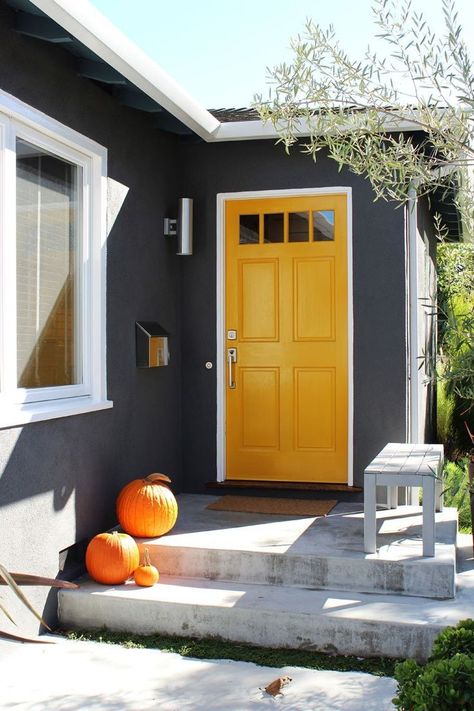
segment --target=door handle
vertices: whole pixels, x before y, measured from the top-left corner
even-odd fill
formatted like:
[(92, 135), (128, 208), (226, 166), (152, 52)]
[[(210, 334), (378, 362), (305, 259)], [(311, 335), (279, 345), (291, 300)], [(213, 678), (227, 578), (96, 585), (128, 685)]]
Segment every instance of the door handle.
[(233, 367), (237, 360), (237, 348), (228, 348), (227, 352), (228, 366), (228, 385), (229, 389), (235, 389), (236, 385), (234, 378), (234, 374)]

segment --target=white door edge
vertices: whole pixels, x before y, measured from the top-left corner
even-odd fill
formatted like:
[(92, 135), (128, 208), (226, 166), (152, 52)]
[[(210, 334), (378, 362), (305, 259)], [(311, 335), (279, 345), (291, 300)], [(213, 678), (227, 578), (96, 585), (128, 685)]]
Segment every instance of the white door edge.
[(225, 482), (226, 446), (225, 392), (225, 351), (224, 346), (225, 304), (225, 206), (227, 201), (254, 199), (294, 197), (309, 195), (319, 196), (325, 194), (346, 196), (347, 214), (347, 245), (348, 333), (348, 486), (353, 486), (354, 473), (353, 468), (353, 413), (354, 409), (353, 396), (353, 278), (352, 253), (352, 189), (348, 187), (335, 187), (271, 190), (230, 192), (217, 194), (216, 203), (216, 332), (217, 339), (216, 352), (217, 404), (217, 482)]

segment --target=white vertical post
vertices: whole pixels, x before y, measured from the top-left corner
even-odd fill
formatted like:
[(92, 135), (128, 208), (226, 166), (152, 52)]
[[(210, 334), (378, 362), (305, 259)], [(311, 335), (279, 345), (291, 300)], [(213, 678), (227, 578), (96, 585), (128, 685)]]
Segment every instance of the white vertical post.
[[(408, 436), (408, 442), (415, 443), (419, 441), (419, 409), (420, 405), (418, 357), (418, 327), (419, 291), (418, 276), (417, 195), (415, 187), (411, 187), (409, 193), (407, 228), (408, 232), (408, 291), (409, 307), (408, 311), (409, 325), (408, 331), (409, 339), (409, 360), (408, 375), (409, 379), (408, 398), (408, 415), (409, 419)], [(419, 487), (406, 488), (406, 505), (418, 505), (419, 499)]]
[(375, 474), (370, 474), (366, 472), (364, 474), (364, 549), (366, 553), (376, 553), (376, 478)]
[(423, 556), (433, 557), (435, 550), (435, 477), (423, 477), (424, 481), (423, 486)]

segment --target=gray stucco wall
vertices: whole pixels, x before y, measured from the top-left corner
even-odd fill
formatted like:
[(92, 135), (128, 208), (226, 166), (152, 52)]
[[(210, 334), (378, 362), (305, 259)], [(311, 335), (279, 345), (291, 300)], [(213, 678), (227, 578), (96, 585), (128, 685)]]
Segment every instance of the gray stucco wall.
[(216, 370), (205, 370), (205, 361), (216, 362), (216, 195), (221, 192), (315, 187), (348, 186), (352, 188), (353, 210), (354, 374), (354, 484), (362, 485), (364, 467), (388, 441), (405, 441), (406, 417), (404, 227), (403, 211), (381, 201), (375, 202), (369, 183), (346, 171), (338, 173), (335, 162), (321, 156), (316, 163), (294, 149), (290, 157), (272, 141), (250, 141), (208, 145), (188, 143), (182, 146), (182, 193), (195, 198), (195, 254), (183, 262), (181, 295), (182, 311), (182, 338), (183, 464), (184, 486), (187, 491), (202, 491), (205, 483), (216, 479)]
[[(72, 57), (57, 47), (18, 36), (12, 29), (12, 12), (0, 2), (0, 88), (104, 145), (109, 151), (109, 186), (115, 220), (108, 239), (107, 309), (108, 397), (114, 401), (114, 409), (98, 413), (76, 416), (0, 431), (0, 561), (11, 569), (54, 577), (58, 572), (59, 551), (115, 524), (114, 500), (121, 486), (131, 478), (157, 470), (171, 474), (177, 490), (203, 492), (205, 483), (216, 479), (216, 370), (205, 370), (205, 361), (216, 362), (216, 194), (221, 192), (302, 187), (350, 186), (353, 190), (354, 314), (354, 419), (355, 483), (360, 485), (364, 466), (388, 440), (405, 439), (405, 309), (403, 213), (382, 202), (374, 203), (369, 184), (346, 172), (338, 173), (335, 164), (323, 157), (316, 164), (295, 151), (289, 159), (272, 141), (205, 145), (197, 140), (181, 140), (156, 130), (147, 116), (122, 107), (96, 84), (76, 76)], [(171, 334), (172, 361), (168, 368), (146, 371), (135, 369), (134, 320), (158, 320)], [(173, 213), (178, 195), (195, 197), (195, 251), (193, 257), (177, 258), (174, 241), (162, 237), (162, 217)], [(56, 596), (31, 588), (30, 598), (53, 621)], [(32, 630), (38, 626), (6, 597), (20, 619)]]
[[(181, 479), (180, 414), (179, 259), (161, 233), (163, 216), (176, 206), (177, 186), (175, 138), (153, 129), (149, 116), (126, 109), (92, 82), (75, 76), (72, 56), (56, 47), (17, 35), (12, 29), (12, 12), (0, 2), (0, 88), (107, 147), (110, 194), (121, 196), (120, 184), (129, 189), (108, 237), (107, 282), (107, 341), (108, 397), (115, 402), (112, 410), (54, 420), (0, 432), (0, 561), (11, 570), (56, 577), (59, 551), (115, 524), (114, 498), (122, 485), (132, 478), (158, 470), (170, 474), (179, 490)], [(158, 320), (171, 334), (172, 361), (168, 368), (145, 371), (135, 369), (134, 320)], [(3, 588), (2, 596), (31, 631), (38, 624), (16, 607)], [(41, 611), (48, 593), (32, 587), (28, 594)], [(55, 598), (50, 594), (45, 615), (54, 620)]]

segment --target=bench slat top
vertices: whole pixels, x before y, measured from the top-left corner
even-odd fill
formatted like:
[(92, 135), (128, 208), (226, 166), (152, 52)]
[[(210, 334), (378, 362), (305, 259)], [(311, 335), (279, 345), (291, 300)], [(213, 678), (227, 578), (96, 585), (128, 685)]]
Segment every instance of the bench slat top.
[(435, 444), (420, 444), (388, 443), (367, 467), (365, 473), (370, 474), (385, 473), (385, 474), (396, 473), (402, 475), (436, 476), (440, 472), (443, 462), (443, 445)]

